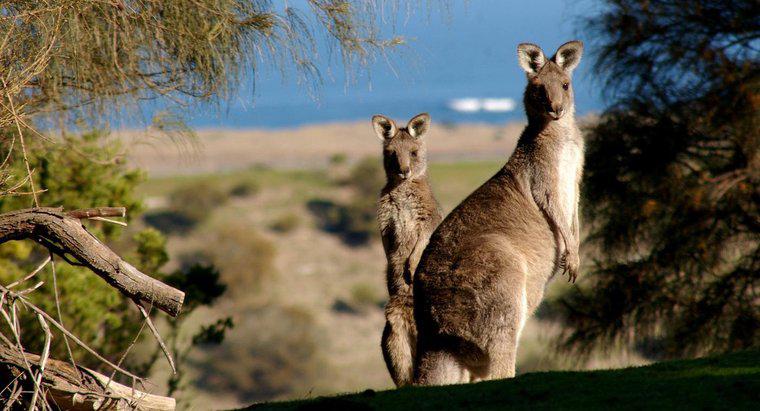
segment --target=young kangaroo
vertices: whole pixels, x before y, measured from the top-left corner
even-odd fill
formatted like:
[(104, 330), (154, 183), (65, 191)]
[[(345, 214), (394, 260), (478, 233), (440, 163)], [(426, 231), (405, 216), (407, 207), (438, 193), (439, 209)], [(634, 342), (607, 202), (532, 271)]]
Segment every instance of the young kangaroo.
[(414, 283), (415, 318), (418, 330), (418, 348), (415, 366), (415, 384), (448, 384), (514, 376), (517, 345), (524, 325), (541, 301), (546, 282), (559, 271), (567, 273), (574, 282), (579, 268), (578, 190), (582, 172), (584, 144), (574, 118), (574, 100), (569, 76), (580, 60), (583, 46), (578, 40), (563, 44), (551, 59), (547, 59), (539, 46), (521, 43), (518, 47), (519, 63), (526, 72), (528, 83), (523, 97), (528, 123), (506, 165), (451, 212), (433, 234), (418, 266)]
[(381, 193), (378, 209), (378, 220), (387, 261), (387, 283), (389, 299), (385, 309), (386, 321), (381, 343), (384, 358), (394, 383), (398, 386), (411, 384), (413, 374), (413, 359), (416, 348), (416, 330), (413, 314), (412, 283), (417, 264), (432, 232), (442, 219), (440, 208), (432, 192), (426, 173), (426, 150), (424, 136), (430, 126), (429, 114), (424, 113), (412, 118), (406, 128), (397, 128), (393, 121), (383, 116), (377, 115), (373, 117), (372, 122), (377, 135), (383, 142), (383, 159), (387, 182)]

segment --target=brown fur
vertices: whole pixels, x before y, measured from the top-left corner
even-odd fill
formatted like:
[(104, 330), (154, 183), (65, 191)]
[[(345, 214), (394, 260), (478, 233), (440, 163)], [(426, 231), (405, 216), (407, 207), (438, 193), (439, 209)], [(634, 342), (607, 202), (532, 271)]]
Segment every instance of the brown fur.
[(442, 218), (440, 208), (432, 192), (426, 173), (426, 151), (424, 135), (429, 127), (429, 115), (421, 114), (412, 119), (407, 127), (398, 129), (393, 121), (383, 116), (373, 116), (373, 124), (378, 135), (383, 141), (383, 156), (387, 182), (381, 193), (378, 209), (378, 220), (387, 260), (387, 282), (389, 297), (385, 310), (387, 320), (381, 343), (383, 355), (394, 383), (398, 386), (411, 384), (413, 374), (413, 360), (416, 348), (416, 330), (413, 314), (412, 283), (417, 264), (431, 234)]
[(523, 43), (517, 48), (521, 64), (528, 74), (525, 101), (528, 124), (521, 136), (514, 152), (504, 167), (453, 210), (434, 232), (418, 266), (414, 284), (415, 317), (418, 330), (418, 354), (415, 365), (415, 384), (448, 384), (514, 376), (517, 345), (522, 327), (541, 301), (547, 281), (558, 271), (565, 271), (573, 281), (579, 268), (578, 245), (577, 193), (582, 169), (583, 139), (575, 123), (570, 73), (580, 59), (582, 43), (571, 42), (562, 46), (551, 60), (547, 61), (538, 46)]

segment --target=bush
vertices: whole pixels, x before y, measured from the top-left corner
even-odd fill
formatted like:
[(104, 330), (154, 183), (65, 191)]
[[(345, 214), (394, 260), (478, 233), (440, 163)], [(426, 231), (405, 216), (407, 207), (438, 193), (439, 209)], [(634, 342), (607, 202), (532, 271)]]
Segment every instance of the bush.
[(276, 398), (306, 395), (308, 391), (317, 388), (315, 384), (326, 379), (324, 363), (320, 360), (319, 351), (321, 333), (310, 313), (304, 309), (296, 307), (278, 307), (268, 306), (249, 312), (236, 323), (236, 328), (228, 334), (225, 342), (220, 347), (210, 347), (199, 360), (199, 376), (195, 383), (198, 388), (218, 392), (235, 393), (240, 402), (247, 402), (271, 400)]
[(266, 281), (272, 278), (275, 273), (274, 263), (276, 255), (276, 249), (275, 245), (252, 229), (238, 225), (229, 225), (222, 228), (209, 239), (213, 246), (209, 248), (207, 257), (219, 268), (226, 283), (232, 285), (229, 292), (233, 294), (240, 292), (248, 293), (252, 291), (259, 290)]
[(366, 158), (355, 165), (344, 183), (352, 189), (353, 194), (350, 200), (342, 204), (320, 199), (312, 200), (307, 204), (308, 209), (315, 215), (322, 229), (340, 235), (344, 242), (350, 245), (364, 245), (377, 233), (376, 215), (377, 211), (377, 200), (381, 190), (385, 183), (384, 173), (379, 160), (375, 158)]
[(312, 200), (307, 203), (307, 207), (317, 220), (320, 228), (328, 232), (338, 235), (347, 245), (358, 246), (367, 244), (377, 231), (376, 214), (376, 203), (373, 199), (361, 198), (356, 198), (346, 204), (340, 204), (327, 200)]
[(332, 166), (337, 166), (342, 165), (346, 163), (348, 159), (347, 155), (344, 153), (334, 153), (329, 159), (329, 164)]
[(252, 178), (254, 177), (249, 177), (239, 182), (233, 186), (230, 190), (229, 194), (234, 197), (244, 197), (253, 196), (257, 194), (261, 191), (261, 184), (258, 179)]
[(212, 210), (217, 207), (226, 203), (229, 196), (216, 185), (206, 182), (200, 182), (198, 183), (184, 186), (176, 190), (170, 195), (169, 202), (170, 209), (177, 214), (184, 218), (192, 224), (198, 224), (207, 218)]
[(356, 194), (363, 197), (377, 198), (386, 181), (385, 177), (385, 173), (382, 166), (382, 161), (376, 158), (369, 157), (361, 160), (353, 167), (347, 179), (346, 183), (355, 190)]
[[(142, 209), (141, 199), (136, 193), (136, 187), (143, 179), (144, 173), (129, 168), (125, 162), (114, 160), (124, 153), (123, 147), (104, 132), (92, 131), (81, 134), (66, 134), (55, 144), (46, 144), (43, 140), (34, 138), (27, 142), (27, 152), (34, 175), (36, 188), (48, 190), (39, 194), (40, 204), (47, 206), (64, 206), (67, 210), (101, 206), (123, 206), (127, 208), (127, 221), (139, 216)], [(56, 256), (57, 283), (62, 321), (66, 328), (108, 358), (117, 358), (130, 345), (140, 326), (140, 315), (125, 298), (89, 269), (69, 265)], [(0, 284), (8, 284), (33, 270), (48, 253), (45, 249), (30, 241), (14, 241), (0, 245)], [(28, 351), (40, 353), (45, 338), (35, 314), (27, 310), (20, 310), (19, 315), (23, 344)], [(51, 270), (47, 267), (34, 278), (45, 283), (28, 297), (31, 302), (58, 318)], [(119, 226), (91, 221), (85, 225), (101, 241), (110, 243), (118, 239), (123, 232)], [(31, 206), (30, 196), (0, 196), (0, 211), (5, 212)], [(81, 348), (71, 345), (77, 363), (98, 370), (103, 370), (103, 364)], [(20, 155), (10, 156), (4, 170), (14, 177), (26, 176), (26, 168)], [(68, 359), (66, 347), (59, 338), (51, 345), (50, 358)], [(0, 146), (7, 150), (11, 140), (8, 130), (0, 130)], [(151, 246), (138, 251), (138, 260), (155, 248)], [(6, 325), (1, 324), (0, 334), (6, 336), (12, 335)], [(159, 261), (160, 259), (145, 256), (146, 260)]]
[(341, 225), (342, 229), (345, 233), (346, 238), (349, 242), (359, 244), (364, 244), (370, 241), (376, 235), (378, 230), (377, 221), (377, 202), (375, 198), (359, 197), (355, 197), (353, 200), (342, 207), (341, 214)]
[(351, 290), (351, 295), (352, 301), (356, 307), (360, 308), (365, 307), (377, 307), (382, 306), (385, 302), (380, 293), (378, 293), (377, 289), (370, 284), (366, 283), (357, 283)]
[(301, 221), (300, 217), (297, 215), (292, 213), (288, 213), (280, 216), (269, 226), (274, 231), (280, 233), (286, 233), (290, 232), (294, 230), (300, 225)]

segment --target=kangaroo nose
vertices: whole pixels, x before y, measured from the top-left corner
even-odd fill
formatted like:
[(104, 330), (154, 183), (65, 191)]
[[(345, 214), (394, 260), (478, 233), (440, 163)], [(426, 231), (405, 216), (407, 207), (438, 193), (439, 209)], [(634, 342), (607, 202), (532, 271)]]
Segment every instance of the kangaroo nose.
[(553, 117), (557, 119), (561, 117), (564, 113), (564, 107), (562, 106), (552, 106), (552, 108), (550, 112), (549, 112)]
[(398, 175), (404, 179), (406, 179), (410, 176), (411, 172), (409, 167), (403, 167), (400, 170), (400, 174)]

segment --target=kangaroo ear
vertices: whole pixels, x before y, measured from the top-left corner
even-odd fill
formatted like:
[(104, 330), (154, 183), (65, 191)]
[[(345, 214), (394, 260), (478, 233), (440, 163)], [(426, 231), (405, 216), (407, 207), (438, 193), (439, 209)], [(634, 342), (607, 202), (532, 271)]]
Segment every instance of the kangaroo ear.
[(583, 43), (577, 40), (568, 42), (559, 47), (552, 60), (564, 70), (569, 73), (576, 68), (580, 61), (583, 51)]
[(540, 70), (544, 65), (546, 61), (545, 55), (539, 46), (529, 43), (522, 43), (517, 46), (519, 64), (527, 74), (533, 76), (537, 75)]
[(419, 138), (423, 136), (428, 130), (430, 126), (430, 117), (428, 113), (421, 113), (416, 116), (410, 120), (407, 126), (407, 130), (412, 137)]
[(376, 115), (372, 117), (372, 121), (373, 127), (379, 139), (383, 141), (390, 139), (396, 134), (397, 128), (394, 121), (382, 115)]

